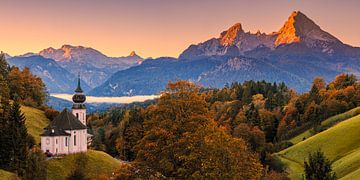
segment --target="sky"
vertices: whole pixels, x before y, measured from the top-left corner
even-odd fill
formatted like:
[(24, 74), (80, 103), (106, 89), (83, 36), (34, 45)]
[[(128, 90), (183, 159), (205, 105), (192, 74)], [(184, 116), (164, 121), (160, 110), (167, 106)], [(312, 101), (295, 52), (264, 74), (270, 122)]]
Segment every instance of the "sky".
[(135, 51), (142, 57), (154, 57), (167, 56), (176, 57), (191, 44), (196, 44), (215, 37), (235, 23), (240, 22), (245, 31), (255, 32), (259, 30), (266, 33), (270, 33), (279, 30), (293, 10), (299, 10), (313, 20), (324, 30), (330, 33), (345, 43), (355, 46), (360, 47), (360, 0), (354, 0), (253, 0), (249, 1), (241, 0), (61, 0), (0, 0), (0, 50), (13, 55), (18, 55), (30, 52), (36, 52), (49, 47), (59, 48), (64, 44), (78, 45), (94, 48), (111, 57), (128, 55), (131, 51)]

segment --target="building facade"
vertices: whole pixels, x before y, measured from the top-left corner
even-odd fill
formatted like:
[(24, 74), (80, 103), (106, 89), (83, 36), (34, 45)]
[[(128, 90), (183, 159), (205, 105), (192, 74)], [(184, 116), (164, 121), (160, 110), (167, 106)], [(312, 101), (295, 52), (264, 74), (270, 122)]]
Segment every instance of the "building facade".
[(86, 107), (85, 105), (86, 97), (81, 88), (80, 83), (80, 76), (79, 78), (77, 87), (73, 96), (73, 106), (71, 111), (65, 108), (49, 125), (41, 136), (41, 148), (43, 152), (50, 153), (54, 155), (66, 154), (70, 154), (82, 152), (86, 152), (87, 150), (88, 142), (91, 137), (91, 135), (87, 133), (86, 118)]

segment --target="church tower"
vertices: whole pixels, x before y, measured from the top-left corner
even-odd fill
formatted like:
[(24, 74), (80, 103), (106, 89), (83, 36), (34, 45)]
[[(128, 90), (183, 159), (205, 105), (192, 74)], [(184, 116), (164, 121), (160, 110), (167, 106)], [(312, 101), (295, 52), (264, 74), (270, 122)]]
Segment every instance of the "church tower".
[(84, 103), (86, 101), (86, 97), (81, 88), (80, 83), (80, 74), (78, 78), (78, 83), (77, 87), (75, 91), (75, 93), (72, 98), (73, 102), (72, 112), (74, 115), (74, 116), (78, 118), (80, 122), (82, 122), (86, 127), (86, 107)]

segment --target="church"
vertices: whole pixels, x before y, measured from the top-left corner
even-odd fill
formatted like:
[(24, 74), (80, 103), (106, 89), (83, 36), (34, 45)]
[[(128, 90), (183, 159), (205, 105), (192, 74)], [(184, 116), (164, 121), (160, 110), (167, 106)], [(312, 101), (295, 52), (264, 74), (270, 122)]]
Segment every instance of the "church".
[(91, 135), (87, 133), (86, 118), (86, 107), (85, 105), (86, 97), (80, 85), (80, 78), (79, 76), (77, 87), (74, 94), (72, 98), (73, 104), (71, 111), (66, 108), (56, 117), (53, 120), (41, 135), (41, 150), (46, 153), (50, 153), (53, 155), (58, 155), (78, 153), (87, 151), (88, 141), (90, 143)]

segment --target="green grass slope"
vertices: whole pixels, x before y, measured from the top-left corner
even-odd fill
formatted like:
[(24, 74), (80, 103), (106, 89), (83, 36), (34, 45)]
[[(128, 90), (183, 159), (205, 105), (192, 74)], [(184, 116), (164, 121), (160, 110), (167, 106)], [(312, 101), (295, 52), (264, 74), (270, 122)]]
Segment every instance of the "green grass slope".
[[(88, 158), (87, 164), (85, 168), (85, 173), (92, 179), (97, 179), (101, 175), (110, 175), (120, 167), (121, 163), (120, 161), (115, 159), (109, 155), (101, 151), (89, 150), (86, 154)], [(68, 155), (63, 158), (59, 159), (52, 159), (48, 161), (48, 170), (47, 179), (57, 179), (61, 180), (66, 178), (71, 172), (75, 166), (75, 160), (78, 154), (74, 154), (72, 155)]]
[(301, 142), (278, 153), (277, 154), (284, 163), (288, 166), (291, 179), (300, 179), (303, 172), (303, 163), (305, 159), (308, 155), (308, 153), (313, 152), (320, 149), (325, 153), (326, 157), (332, 161), (333, 170), (337, 173), (337, 178), (349, 178), (358, 176), (360, 172), (360, 115), (357, 115), (334, 126)]
[(40, 143), (40, 134), (43, 133), (45, 127), (47, 127), (50, 121), (46, 118), (44, 111), (42, 111), (38, 109), (26, 106), (21, 106), (21, 110), (24, 114), (26, 118), (25, 125), (26, 123), (27, 129), (29, 134), (33, 136), (36, 142), (36, 144)]
[(17, 179), (17, 176), (13, 173), (0, 169), (0, 179), (5, 180), (13, 180)]
[[(322, 121), (321, 125), (323, 128), (331, 126), (337, 123), (355, 116), (359, 114), (360, 114), (360, 107), (358, 107), (348, 111), (331, 117), (323, 121)], [(300, 142), (305, 138), (306, 139), (312, 136), (311, 130), (308, 130), (291, 139), (289, 141), (293, 143), (294, 144), (296, 144)]]

